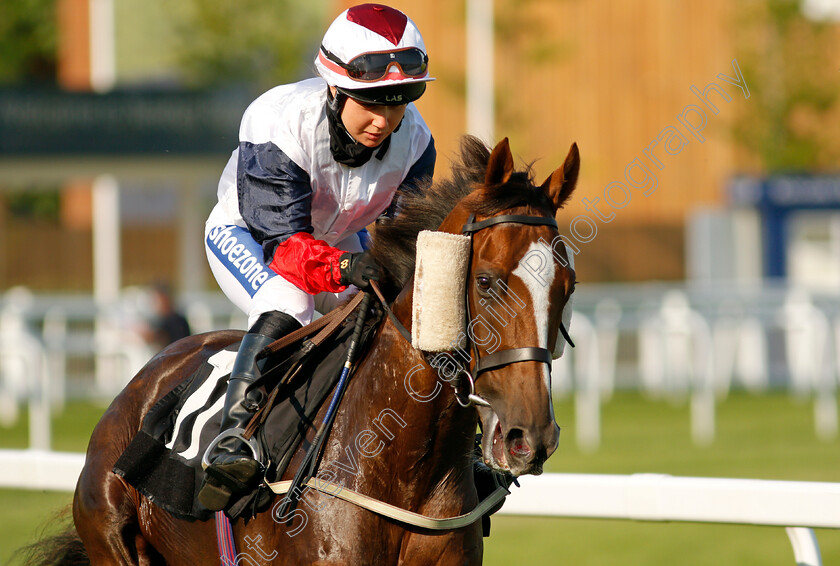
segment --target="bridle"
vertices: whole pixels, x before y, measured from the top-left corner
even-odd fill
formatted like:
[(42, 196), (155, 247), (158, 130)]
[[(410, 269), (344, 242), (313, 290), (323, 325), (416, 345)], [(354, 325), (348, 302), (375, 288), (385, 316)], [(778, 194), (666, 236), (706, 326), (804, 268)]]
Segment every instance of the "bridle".
[[(346, 488), (311, 476), (305, 485), (340, 498), (386, 517), (408, 524), (434, 530), (450, 530), (472, 524), (502, 501), (509, 492), (506, 486), (497, 482), (497, 488), (471, 511), (455, 517), (443, 518), (428, 517), (399, 508)], [(481, 358), (476, 340), (467, 338), (472, 346), (472, 359), (474, 363), (471, 371), (460, 364), (458, 373), (466, 377), (470, 391), (465, 395), (458, 393), (458, 383), (453, 383), (455, 398), (462, 407), (469, 407), (473, 405), (490, 406), (487, 401), (475, 393), (475, 382), (482, 373), (514, 363), (529, 361), (545, 362), (551, 370), (552, 352), (544, 347), (524, 347), (498, 350)], [(472, 265), (473, 253), (473, 236), (477, 232), (502, 223), (512, 223), (524, 225), (542, 225), (557, 228), (556, 220), (548, 217), (523, 215), (502, 215), (475, 222), (472, 214), (462, 228), (462, 233), (470, 236), (468, 265)], [(371, 280), (371, 287), (378, 297), (391, 322), (405, 339), (411, 344), (411, 334), (393, 313), (375, 282)], [(266, 482), (272, 491), (281, 495), (288, 493), (297, 485), (295, 480), (276, 482)], [(467, 321), (471, 320), (469, 302), (469, 280), (465, 292), (465, 314)], [(573, 346), (566, 330), (561, 323), (561, 331), (564, 338)]]
[[(499, 368), (514, 363), (529, 361), (535, 361), (547, 364), (550, 372), (552, 360), (552, 351), (542, 347), (532, 346), (498, 350), (482, 358), (475, 340), (470, 340), (474, 364), (471, 371), (461, 366), (460, 373), (464, 377), (469, 387), (469, 391), (466, 395), (460, 394), (457, 383), (454, 387), (456, 401), (463, 407), (468, 407), (474, 404), (488, 407), (491, 405), (486, 400), (475, 393), (475, 383), (483, 372)], [(543, 225), (558, 229), (557, 222), (551, 217), (512, 214), (495, 216), (475, 223), (472, 213), (462, 228), (462, 233), (470, 236), (470, 253), (468, 265), (472, 265), (474, 242), (475, 233), (499, 224), (510, 223), (524, 225)], [(471, 321), (469, 294), (470, 286), (468, 281), (465, 290), (465, 305), (467, 324)], [(565, 328), (561, 329), (563, 336), (568, 339), (568, 334)]]
[[(533, 346), (498, 350), (481, 358), (476, 340), (468, 340), (472, 351), (470, 355), (474, 363), (471, 370), (458, 363), (457, 375), (461, 375), (469, 388), (466, 394), (459, 392), (460, 385), (456, 379), (449, 380), (452, 384), (456, 400), (464, 408), (476, 405), (490, 407), (489, 402), (475, 393), (475, 383), (482, 373), (514, 363), (529, 361), (535, 361), (547, 364), (550, 372), (552, 360), (552, 351), (542, 347)], [(474, 214), (471, 214), (461, 230), (462, 234), (468, 235), (470, 239), (468, 265), (472, 264), (475, 233), (499, 224), (507, 223), (537, 226), (543, 225), (557, 229), (558, 225), (552, 217), (510, 214), (491, 217), (477, 222), (474, 221)], [(410, 333), (391, 311), (380, 295), (382, 302), (391, 321), (402, 335), (410, 342), (411, 338)], [(471, 321), (469, 294), (470, 286), (468, 281), (465, 287), (465, 314), (467, 326)], [(575, 346), (562, 322), (560, 330), (563, 337), (573, 347)]]

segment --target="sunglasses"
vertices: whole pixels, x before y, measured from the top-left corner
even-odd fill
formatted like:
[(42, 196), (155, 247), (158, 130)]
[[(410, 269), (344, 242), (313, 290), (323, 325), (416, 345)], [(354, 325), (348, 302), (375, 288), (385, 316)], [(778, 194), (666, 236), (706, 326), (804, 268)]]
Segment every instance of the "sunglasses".
[(334, 63), (346, 71), (350, 78), (360, 81), (375, 81), (384, 77), (391, 65), (397, 65), (404, 76), (413, 78), (422, 76), (427, 73), (428, 61), (427, 55), (417, 48), (408, 48), (396, 51), (366, 53), (356, 57), (346, 64), (322, 45), (320, 49), (326, 59)]

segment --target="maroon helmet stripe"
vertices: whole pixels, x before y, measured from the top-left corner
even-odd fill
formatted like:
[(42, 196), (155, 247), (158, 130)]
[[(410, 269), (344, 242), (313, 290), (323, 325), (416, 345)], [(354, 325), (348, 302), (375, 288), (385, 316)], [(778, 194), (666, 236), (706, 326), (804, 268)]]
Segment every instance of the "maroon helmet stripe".
[(363, 4), (349, 9), (347, 13), (347, 20), (362, 26), (376, 33), (389, 40), (395, 45), (399, 44), (407, 25), (407, 16), (401, 12), (389, 7), (377, 4)]

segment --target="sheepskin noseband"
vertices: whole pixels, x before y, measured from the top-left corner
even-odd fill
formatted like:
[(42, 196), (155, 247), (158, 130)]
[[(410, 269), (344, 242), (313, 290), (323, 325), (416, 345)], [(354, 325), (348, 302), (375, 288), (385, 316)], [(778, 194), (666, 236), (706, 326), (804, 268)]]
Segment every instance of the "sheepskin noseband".
[(412, 322), (412, 347), (429, 352), (451, 351), (460, 334), (465, 331), (466, 318), (464, 296), (471, 244), (469, 236), (426, 230), (418, 233), (415, 269)]

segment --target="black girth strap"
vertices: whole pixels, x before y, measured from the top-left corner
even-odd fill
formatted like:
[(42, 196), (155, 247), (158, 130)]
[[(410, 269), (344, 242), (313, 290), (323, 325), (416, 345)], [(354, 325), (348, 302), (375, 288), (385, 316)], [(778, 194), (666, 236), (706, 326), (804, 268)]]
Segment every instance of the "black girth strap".
[(473, 215), (470, 219), (462, 228), (462, 233), (474, 233), (490, 226), (502, 223), (512, 223), (532, 225), (544, 225), (556, 228), (559, 227), (553, 218), (521, 215), (500, 215), (476, 222), (472, 222)]
[(474, 374), (476, 378), (483, 372), (517, 362), (530, 361), (542, 362), (551, 365), (552, 361), (552, 353), (548, 350), (544, 348), (534, 347), (523, 347), (498, 351), (478, 359), (474, 370)]

